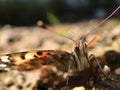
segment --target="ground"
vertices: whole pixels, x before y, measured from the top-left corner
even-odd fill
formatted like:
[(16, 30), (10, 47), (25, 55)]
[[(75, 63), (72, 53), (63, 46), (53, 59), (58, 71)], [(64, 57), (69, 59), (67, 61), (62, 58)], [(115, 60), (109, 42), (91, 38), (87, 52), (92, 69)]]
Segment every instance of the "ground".
[[(20, 52), (32, 50), (62, 50), (70, 52), (73, 48), (75, 44), (70, 40), (62, 36), (57, 35), (54, 33), (43, 29), (36, 26), (28, 27), (16, 27), (8, 25), (6, 25), (0, 28), (0, 54), (3, 55), (9, 53)], [(111, 19), (101, 26), (97, 28), (98, 29), (87, 37), (88, 42), (95, 36), (99, 34), (101, 36), (98, 40), (93, 46), (88, 49), (88, 53), (91, 54), (91, 53), (101, 60), (105, 60), (105, 64), (107, 64), (111, 69), (109, 77), (113, 79), (120, 81), (120, 25), (119, 20)], [(38, 71), (36, 72), (22, 72), (15, 70), (11, 70), (13, 71), (5, 72), (1, 72), (0, 75), (0, 90), (31, 90), (37, 83), (38, 78), (40, 73)], [(61, 34), (69, 37), (75, 40), (79, 40), (81, 36), (87, 34), (91, 29), (95, 27), (95, 25), (100, 21), (94, 20), (89, 20), (91, 21), (86, 21), (73, 24), (64, 24), (53, 26), (47, 26), (51, 29)], [(109, 90), (116, 90), (120, 89), (120, 84), (118, 82), (114, 82), (109, 80), (100, 80), (100, 82), (96, 82), (95, 85), (98, 89), (101, 88), (106, 88)], [(74, 87), (74, 89), (72, 90), (80, 90), (79, 88), (81, 88), (79, 85), (78, 87)], [(85, 86), (84, 88), (80, 89), (84, 90)], [(93, 89), (94, 90), (95, 86)]]

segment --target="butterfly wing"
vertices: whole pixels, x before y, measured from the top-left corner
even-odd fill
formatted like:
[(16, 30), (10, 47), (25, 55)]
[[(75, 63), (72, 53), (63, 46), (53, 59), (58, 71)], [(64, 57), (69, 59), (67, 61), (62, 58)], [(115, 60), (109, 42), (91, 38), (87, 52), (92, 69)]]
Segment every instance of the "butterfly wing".
[(69, 64), (70, 60), (74, 59), (73, 58), (73, 55), (67, 52), (63, 51), (55, 50), (57, 51), (51, 50), (42, 50), (38, 51), (33, 51), (25, 52), (15, 53), (3, 55), (0, 56), (0, 69), (4, 70), (15, 69), (23, 71), (26, 71), (38, 69), (45, 65), (53, 65), (59, 69), (63, 71), (67, 71), (68, 69)]

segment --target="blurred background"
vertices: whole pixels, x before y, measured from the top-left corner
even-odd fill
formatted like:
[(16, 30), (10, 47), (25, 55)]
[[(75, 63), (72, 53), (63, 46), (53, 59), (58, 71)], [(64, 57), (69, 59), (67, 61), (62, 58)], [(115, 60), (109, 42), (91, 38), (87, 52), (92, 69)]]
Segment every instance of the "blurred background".
[[(49, 28), (58, 33), (62, 35), (68, 36), (70, 38), (76, 40), (74, 41), (80, 40), (81, 36), (85, 35), (95, 27), (102, 20), (110, 14), (120, 5), (120, 0), (0, 0), (0, 53), (1, 55), (11, 53), (27, 51), (34, 50), (60, 50), (69, 51), (71, 52), (75, 46), (74, 42), (72, 42), (72, 40), (67, 39), (56, 34), (57, 33), (52, 33), (42, 28), (37, 27), (36, 23), (39, 20), (43, 21), (48, 27)], [(105, 55), (104, 55), (106, 51), (113, 50), (117, 51), (115, 52), (120, 52), (120, 10), (111, 17), (111, 18), (95, 30), (97, 31), (95, 32), (90, 34), (87, 38), (88, 42), (94, 38), (92, 37), (94, 37), (99, 34), (100, 36), (99, 40), (92, 46), (88, 49), (88, 54), (93, 54), (97, 57), (99, 57), (103, 59)], [(13, 72), (11, 71), (7, 74), (1, 74), (0, 72), (0, 90), (33, 90), (29, 87), (36, 85), (38, 81), (35, 81), (38, 76), (34, 76), (36, 72), (33, 72), (33, 75), (29, 74), (19, 74), (19, 72)], [(111, 59), (117, 64), (120, 64), (120, 54), (116, 53), (110, 53), (110, 55), (106, 54), (108, 55), (108, 60)], [(119, 68), (119, 72), (120, 74), (120, 70)], [(116, 59), (118, 60), (113, 60)], [(109, 84), (112, 85), (114, 84)], [(115, 89), (116, 90), (119, 88)]]
[[(22, 26), (26, 26), (35, 25), (38, 20), (41, 20), (45, 22), (45, 23), (52, 24), (66, 23), (70, 23), (77, 22), (83, 20), (96, 19), (102, 19), (106, 17), (113, 10), (120, 4), (120, 0), (0, 0), (0, 25), (11, 24), (9, 25)], [(119, 18), (120, 16), (120, 12), (118, 15), (118, 13), (114, 15), (115, 18)]]
[[(75, 40), (79, 40), (80, 39), (82, 35), (84, 35), (89, 31), (96, 26), (97, 22), (98, 23), (110, 14), (112, 13), (112, 11), (116, 9), (120, 4), (120, 0), (0, 0), (0, 53), (9, 53), (13, 52), (30, 50), (39, 49), (51, 49), (55, 50), (56, 49), (62, 50), (67, 50), (72, 48), (73, 47), (73, 43), (69, 40), (63, 37), (59, 37), (59, 35), (54, 35), (56, 34), (52, 33), (46, 31), (41, 28), (38, 28), (36, 24), (39, 19), (52, 28), (52, 30), (56, 30), (57, 33), (67, 36)], [(91, 34), (92, 37), (89, 36), (88, 39), (90, 39), (96, 35), (94, 34), (100, 33), (98, 34), (102, 33), (101, 39), (100, 43), (98, 45), (96, 44), (100, 49), (100, 44), (101, 44), (110, 45), (107, 43), (111, 43), (114, 41), (107, 42), (102, 42), (102, 40), (105, 40), (104, 37), (106, 38), (106, 33), (108, 38), (108, 39), (114, 37), (120, 36), (119, 23), (120, 25), (120, 15), (119, 11), (113, 15), (112, 18), (107, 21), (101, 26), (97, 28), (97, 32)], [(112, 33), (107, 34), (114, 29), (116, 28), (117, 31), (114, 30), (114, 34)]]

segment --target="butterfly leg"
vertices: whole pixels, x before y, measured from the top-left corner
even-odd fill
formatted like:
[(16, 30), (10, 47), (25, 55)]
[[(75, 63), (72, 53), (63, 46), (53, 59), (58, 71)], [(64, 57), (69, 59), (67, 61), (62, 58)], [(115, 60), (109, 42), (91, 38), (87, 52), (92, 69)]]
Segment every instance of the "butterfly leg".
[(71, 67), (72, 65), (72, 61), (70, 61), (68, 67), (68, 71), (67, 72), (68, 76), (66, 78), (66, 84), (64, 88), (64, 90), (69, 90), (69, 81), (70, 75), (69, 77)]
[[(110, 74), (110, 68), (106, 65), (104, 65), (103, 69), (101, 63), (95, 56), (96, 55), (91, 54), (90, 57), (90, 61), (92, 65), (93, 70), (92, 68), (94, 76), (96, 75), (96, 78), (99, 78), (100, 75), (97, 75), (100, 73), (104, 75), (106, 79), (107, 79), (114, 82), (119, 82), (112, 79), (109, 77), (108, 76), (109, 72)], [(99, 69), (99, 70), (98, 71), (98, 69)]]

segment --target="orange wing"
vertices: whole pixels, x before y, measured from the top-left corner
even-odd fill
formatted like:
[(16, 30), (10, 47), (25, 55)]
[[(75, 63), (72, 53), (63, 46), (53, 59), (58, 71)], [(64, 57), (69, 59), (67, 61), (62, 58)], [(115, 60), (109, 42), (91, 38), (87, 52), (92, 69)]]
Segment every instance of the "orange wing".
[(74, 59), (73, 58), (73, 55), (67, 52), (63, 51), (55, 50), (57, 51), (51, 50), (42, 50), (44, 51), (40, 50), (42, 51), (31, 51), (25, 52), (15, 53), (3, 55), (0, 56), (0, 69), (3, 70), (15, 69), (23, 71), (33, 70), (41, 68), (44, 65), (53, 65), (57, 67), (59, 69), (63, 71), (67, 71), (68, 69), (69, 64), (70, 60)]

